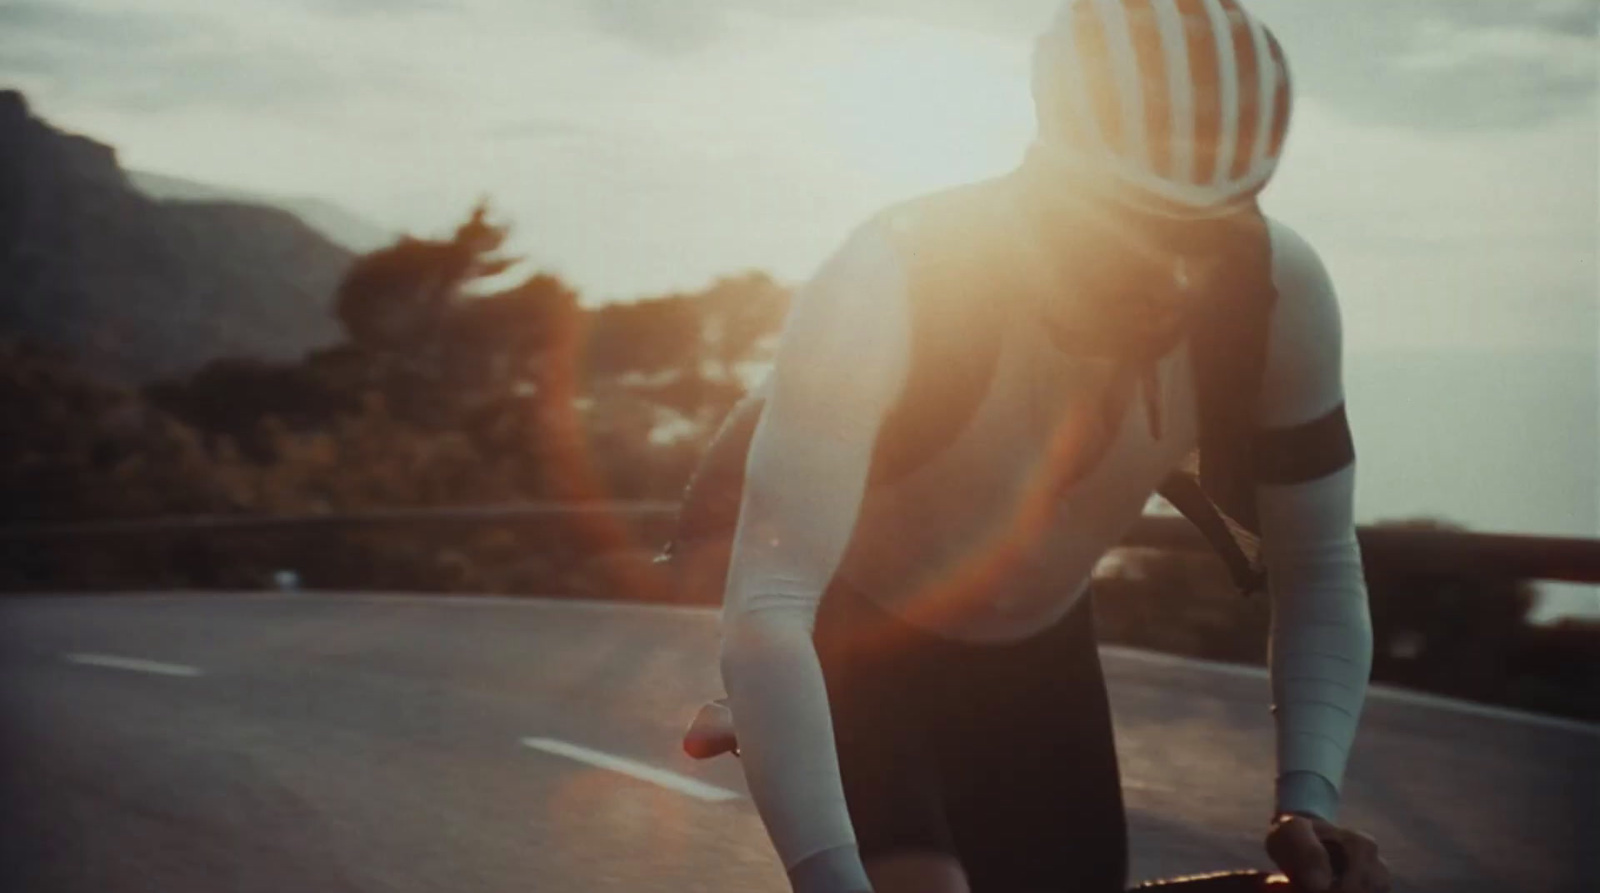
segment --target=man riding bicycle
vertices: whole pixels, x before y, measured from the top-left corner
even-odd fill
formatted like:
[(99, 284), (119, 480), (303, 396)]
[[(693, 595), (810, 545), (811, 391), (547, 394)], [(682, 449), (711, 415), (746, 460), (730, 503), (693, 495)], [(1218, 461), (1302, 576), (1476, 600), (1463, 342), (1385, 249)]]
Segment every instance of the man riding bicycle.
[[(1278, 770), (1267, 852), (1304, 890), (1387, 891), (1389, 876), (1370, 839), (1335, 824), (1341, 783), (1371, 664), (1371, 631), (1351, 508), (1354, 458), (1343, 409), (1339, 307), (1314, 249), (1256, 205), (1281, 153), (1291, 111), (1289, 71), (1275, 36), (1233, 0), (1068, 0), (1036, 46), (1034, 84), (1040, 134), (1021, 165), (1006, 176), (895, 206), (863, 224), (795, 296), (771, 376), (748, 401), (758, 412), (747, 450), (708, 456), (685, 508), (692, 515), (696, 488), (741, 487), (724, 599), (722, 667), (751, 794), (797, 893), (1122, 891), (1127, 868), (1125, 822), (1108, 704), (1087, 600), (1092, 568), (1136, 520), (1158, 485), (1180, 478), (1245, 542), (1256, 532), (1274, 609), (1270, 643)], [(1335, 880), (1331, 845), (1348, 858)]]

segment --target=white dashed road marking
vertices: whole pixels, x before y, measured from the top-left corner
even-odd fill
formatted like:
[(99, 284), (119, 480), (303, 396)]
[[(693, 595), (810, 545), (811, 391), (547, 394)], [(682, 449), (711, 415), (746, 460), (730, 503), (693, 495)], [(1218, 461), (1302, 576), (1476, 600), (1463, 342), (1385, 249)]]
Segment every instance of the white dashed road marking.
[[(296, 600), (305, 602), (410, 603), (437, 606), (480, 607), (486, 606), (644, 614), (648, 613), (713, 618), (720, 612), (713, 607), (644, 604), (587, 598), (502, 596), (444, 596), (400, 593), (364, 594), (311, 592), (288, 595), (280, 593), (205, 593), (74, 596), (78, 601), (216, 601), (223, 598), (256, 601)], [(1375, 683), (1369, 687), (1369, 698), (1600, 738), (1600, 723), (1561, 718), (1423, 693)], [(1242, 678), (1266, 679), (1267, 671), (1260, 667), (1229, 664), (1114, 645), (1101, 645), (1102, 655), (1140, 663), (1169, 666)], [(196, 668), (99, 655), (67, 655), (69, 661), (179, 676), (202, 675)]]
[(545, 738), (523, 738), (523, 746), (621, 774), (708, 802), (719, 802), (740, 799), (741, 794), (682, 775), (633, 760), (561, 741)]
[(175, 677), (196, 677), (202, 675), (203, 671), (196, 667), (111, 655), (87, 653), (70, 653), (63, 655), (65, 660), (76, 664)]

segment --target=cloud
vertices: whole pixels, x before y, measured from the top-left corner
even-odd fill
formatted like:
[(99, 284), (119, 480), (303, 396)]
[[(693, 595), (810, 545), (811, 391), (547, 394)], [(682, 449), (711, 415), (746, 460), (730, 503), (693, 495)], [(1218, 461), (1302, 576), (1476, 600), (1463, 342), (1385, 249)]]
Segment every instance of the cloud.
[(978, 0), (736, 0), (579, 0), (590, 21), (605, 33), (651, 51), (678, 54), (708, 50), (729, 34), (729, 20), (736, 17), (765, 18), (767, 28), (776, 32), (799, 20), (874, 18), (901, 19), (913, 24), (953, 26), (1016, 36), (1028, 35), (1047, 19), (1054, 0), (1024, 0), (1002, 4)]
[(1502, 126), (1536, 122), (1571, 111), (1589, 103), (1595, 95), (1597, 46), (1593, 40), (1560, 31), (1508, 25), (1466, 28), (1441, 22), (1427, 22), (1419, 30), (1420, 38), (1408, 51), (1393, 57), (1386, 71), (1405, 92), (1396, 96), (1422, 114), (1412, 120), (1442, 126)]
[(675, 54), (697, 51), (712, 45), (723, 30), (723, 9), (711, 0), (587, 0), (587, 10), (595, 25), (604, 32), (650, 50)]
[(1600, 7), (1591, 0), (1523, 0), (1513, 3), (1478, 0), (1430, 0), (1416, 5), (1429, 10), (1432, 15), (1478, 26), (1522, 26), (1569, 36), (1594, 38), (1600, 28)]
[(392, 89), (394, 70), (366, 65), (365, 60), (317, 51), (312, 45), (257, 26), (250, 16), (220, 16), (181, 3), (137, 11), (108, 6), (23, 2), (0, 7), (0, 76), (23, 77), (33, 85), (122, 110), (155, 112), (200, 107), (252, 112), (314, 105), (329, 108), (365, 87)]
[(59, 3), (49, 3), (20, 0), (0, 6), (0, 33), (20, 43), (19, 37), (34, 40), (87, 40), (101, 43), (167, 41), (177, 33), (176, 25), (169, 17), (126, 10), (97, 10)]
[(423, 12), (446, 12), (458, 9), (459, 5), (446, 0), (301, 0), (302, 4), (312, 13), (326, 13), (338, 16), (387, 16)]
[(566, 140), (599, 140), (613, 137), (615, 134), (608, 134), (593, 127), (568, 118), (544, 115), (535, 115), (522, 117), (487, 127), (483, 130), (484, 136), (500, 140), (540, 142)]
[(1321, 99), (1357, 120), (1435, 130), (1506, 129), (1564, 117), (1593, 106), (1600, 46), (1592, 0), (1506, 3), (1453, 0), (1395, 3), (1384, 0), (1343, 3), (1336, 18), (1323, 6), (1271, 6), (1265, 15), (1283, 38), (1303, 94)]
[[(612, 81), (650, 75), (657, 63), (716, 71), (731, 56), (758, 53), (810, 30), (819, 36), (852, 20), (975, 31), (1027, 51), (1030, 36), (1048, 20), (1058, 0), (689, 0), (299, 0), (237, 0), (221, 6), (204, 0), (151, 0), (136, 7), (113, 0), (13, 0), (0, 5), (0, 78), (21, 75), (29, 90), (41, 85), (96, 105), (148, 110), (229, 106), (239, 112), (316, 107), (335, 115), (339, 104), (369, 117), (376, 106), (447, 102), (473, 109), (466, 96), (502, 95), (501, 109), (550, 113), (551, 101), (578, 110), (600, 92), (623, 101)], [(1346, 0), (1336, 5), (1284, 0), (1246, 0), (1281, 34), (1303, 97), (1361, 122), (1446, 132), (1512, 128), (1571, 116), (1595, 103), (1600, 5), (1591, 0)], [(493, 82), (506, 76), (546, 77), (559, 76), (562, 89), (513, 95)]]
[[(1357, 120), (1441, 131), (1515, 127), (1563, 117), (1592, 104), (1597, 92), (1596, 58), (1600, 56), (1600, 5), (1591, 0), (1345, 0), (1337, 5), (1304, 3), (1299, 0), (1256, 0), (1247, 4), (1277, 30), (1287, 46), (1303, 96), (1319, 99)], [(581, 0), (592, 24), (607, 34), (656, 53), (681, 54), (709, 51), (734, 34), (727, 21), (734, 16), (762, 17), (776, 34), (797, 19), (883, 18), (977, 30), (1022, 41), (1047, 21), (1058, 0), (1029, 0), (1004, 4), (983, 0), (754, 0), (726, 4), (706, 0)]]

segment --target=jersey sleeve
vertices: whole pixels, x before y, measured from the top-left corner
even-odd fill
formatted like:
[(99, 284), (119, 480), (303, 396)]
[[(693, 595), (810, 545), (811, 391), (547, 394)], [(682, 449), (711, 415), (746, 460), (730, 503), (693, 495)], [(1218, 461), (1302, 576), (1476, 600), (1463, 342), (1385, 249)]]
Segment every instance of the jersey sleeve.
[(752, 797), (797, 892), (870, 890), (856, 848), (842, 789), (825, 686), (811, 635), (820, 600), (841, 561), (856, 522), (881, 421), (903, 386), (909, 363), (910, 322), (905, 275), (893, 246), (881, 228), (871, 225), (856, 233), (796, 295), (766, 387), (767, 403), (749, 448), (744, 489), (724, 597), (722, 671), (741, 744), (742, 763)]
[(1344, 772), (1365, 698), (1372, 657), (1372, 630), (1353, 515), (1354, 455), (1345, 414), (1341, 370), (1342, 335), (1338, 303), (1326, 269), (1312, 247), (1284, 225), (1272, 223), (1273, 273), (1279, 297), (1275, 306), (1258, 417), (1260, 424), (1256, 447), (1258, 469), (1257, 504), (1272, 602), (1269, 662), (1277, 732), (1278, 810), (1315, 814), (1332, 821), (1337, 810)]

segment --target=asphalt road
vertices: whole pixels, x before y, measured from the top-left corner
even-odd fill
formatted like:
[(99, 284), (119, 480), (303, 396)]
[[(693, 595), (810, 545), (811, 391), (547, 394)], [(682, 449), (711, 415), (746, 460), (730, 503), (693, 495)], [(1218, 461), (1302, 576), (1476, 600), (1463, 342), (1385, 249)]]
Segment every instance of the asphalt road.
[[(719, 693), (712, 612), (552, 601), (323, 595), (207, 596), (13, 598), (0, 604), (0, 884), (5, 891), (398, 891), (781, 891), (785, 888), (733, 760), (694, 764), (676, 750), (681, 726), (704, 698)], [(1345, 818), (1380, 838), (1403, 891), (1596, 891), (1600, 883), (1600, 727), (1550, 722), (1377, 693), (1370, 703), (1347, 785)], [(1108, 648), (1105, 654), (1129, 805), (1135, 877), (1262, 864), (1259, 838), (1269, 805), (1272, 741), (1261, 674)]]

